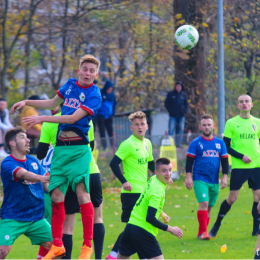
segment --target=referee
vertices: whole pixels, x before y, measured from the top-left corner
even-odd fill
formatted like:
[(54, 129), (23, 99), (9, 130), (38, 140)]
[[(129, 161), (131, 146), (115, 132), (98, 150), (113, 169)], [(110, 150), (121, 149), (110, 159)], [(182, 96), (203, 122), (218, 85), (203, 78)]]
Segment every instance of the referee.
[(253, 105), (251, 97), (245, 94), (239, 96), (237, 106), (240, 111), (238, 115), (228, 120), (225, 127), (224, 134), (224, 141), (226, 145), (228, 153), (232, 156), (232, 169), (230, 183), (230, 191), (227, 199), (222, 202), (217, 219), (209, 233), (210, 237), (216, 237), (218, 231), (220, 227), (222, 219), (223, 219), (230, 209), (232, 205), (237, 199), (240, 189), (245, 181), (248, 180), (249, 188), (251, 188), (253, 192), (253, 198), (254, 200), (252, 209), (253, 223), (253, 229), (252, 236), (258, 235), (260, 215), (257, 210), (260, 194), (260, 148), (259, 144), (260, 132), (260, 119), (253, 117), (250, 112)]

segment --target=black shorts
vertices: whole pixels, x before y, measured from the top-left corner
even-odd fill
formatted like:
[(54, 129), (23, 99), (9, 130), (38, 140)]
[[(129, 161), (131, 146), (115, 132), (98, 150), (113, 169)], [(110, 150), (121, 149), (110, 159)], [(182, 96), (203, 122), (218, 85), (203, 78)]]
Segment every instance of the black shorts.
[(129, 220), (131, 213), (132, 210), (136, 202), (140, 196), (141, 193), (121, 193), (121, 197), (122, 209), (121, 221), (127, 223)]
[(230, 190), (239, 190), (242, 186), (245, 181), (248, 180), (249, 188), (253, 189), (254, 190), (260, 189), (260, 168), (253, 168), (251, 169), (232, 169), (230, 183)]
[(130, 256), (136, 253), (138, 254), (140, 260), (141, 259), (147, 259), (156, 257), (162, 255), (162, 252), (159, 244), (155, 236), (148, 232), (144, 229), (140, 227), (131, 224), (127, 224), (123, 233), (119, 246), (119, 253), (124, 256)]
[[(90, 174), (89, 180), (90, 192), (91, 201), (93, 205), (95, 208), (100, 206), (103, 200), (102, 194), (102, 190), (100, 173), (93, 173), (95, 174)], [(69, 184), (65, 198), (65, 214), (73, 214), (78, 213), (80, 212), (80, 208), (77, 197), (76, 193), (72, 190), (71, 186)]]

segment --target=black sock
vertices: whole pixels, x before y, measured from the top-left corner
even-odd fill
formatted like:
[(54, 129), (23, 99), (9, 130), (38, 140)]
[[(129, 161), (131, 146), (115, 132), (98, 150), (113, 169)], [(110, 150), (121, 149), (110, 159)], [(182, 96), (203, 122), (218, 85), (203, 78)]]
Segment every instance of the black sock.
[(119, 246), (123, 232), (118, 236), (116, 243), (114, 245), (113, 249), (110, 251), (113, 251), (118, 252), (119, 248)]
[(63, 234), (63, 239), (62, 237), (63, 244), (66, 250), (66, 255), (61, 258), (63, 259), (71, 259), (71, 256), (73, 244), (72, 235), (67, 234)]
[(95, 255), (95, 259), (102, 259), (102, 255), (103, 247), (105, 232), (104, 224), (102, 223), (96, 223), (95, 225), (94, 223), (93, 237), (94, 245)]
[(225, 215), (227, 214), (231, 207), (232, 206), (228, 204), (226, 200), (224, 200), (221, 205), (218, 215), (217, 219), (215, 223), (216, 226), (220, 226), (221, 224), (221, 222)]
[(260, 259), (260, 253), (258, 249), (255, 253), (255, 255), (254, 259)]
[(259, 224), (260, 214), (258, 212), (257, 207), (258, 203), (256, 202), (254, 202), (253, 205), (252, 209), (253, 223), (253, 232), (257, 232), (259, 229)]

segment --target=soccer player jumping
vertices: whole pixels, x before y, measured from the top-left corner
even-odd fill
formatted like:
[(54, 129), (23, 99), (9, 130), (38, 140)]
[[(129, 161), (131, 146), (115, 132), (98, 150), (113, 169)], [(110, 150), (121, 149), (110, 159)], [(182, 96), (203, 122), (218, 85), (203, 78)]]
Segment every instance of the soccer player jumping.
[[(228, 156), (225, 143), (220, 139), (213, 136), (213, 131), (215, 126), (212, 117), (206, 114), (201, 117), (201, 119), (199, 127), (203, 135), (193, 140), (188, 148), (186, 164), (186, 186), (190, 191), (194, 185), (195, 195), (199, 203), (199, 208), (197, 212), (197, 216), (199, 224), (199, 229), (197, 238), (203, 240), (209, 240), (210, 237), (207, 231), (207, 227), (210, 219), (210, 214), (211, 210), (214, 206), (218, 196), (219, 190), (219, 175), (220, 161), (222, 165), (223, 178), (221, 180), (221, 190), (227, 186), (227, 176), (229, 168), (228, 160)], [(191, 174), (193, 169), (193, 175)], [(195, 163), (193, 167), (194, 160)]]
[(85, 55), (80, 60), (78, 71), (78, 80), (74, 79), (70, 79), (57, 91), (57, 95), (52, 99), (48, 100), (24, 100), (13, 105), (12, 109), (12, 113), (26, 105), (44, 109), (51, 109), (56, 107), (63, 102), (62, 112), (62, 116), (32, 116), (23, 118), (23, 122), (31, 126), (38, 123), (46, 122), (59, 123), (56, 146), (54, 150), (50, 174), (50, 180), (49, 191), (51, 192), (52, 208), (51, 229), (52, 227), (53, 244), (51, 250), (43, 259), (50, 259), (64, 253), (65, 251), (62, 241), (63, 227), (65, 217), (64, 202), (64, 198), (70, 182), (72, 189), (76, 192), (81, 211), (83, 227), (83, 238), (84, 238), (82, 250), (79, 259), (89, 259), (93, 251), (92, 246), (94, 214), (94, 209), (90, 199), (89, 190), (89, 177), (90, 163), (92, 156), (91, 151), (88, 145), (89, 141), (88, 134), (89, 126), (89, 122), (96, 114), (101, 105), (101, 95), (98, 87), (92, 83), (97, 78), (100, 61), (91, 55)]
[(230, 119), (226, 122), (224, 133), (224, 141), (226, 145), (228, 153), (232, 156), (232, 168), (230, 184), (230, 191), (227, 199), (222, 202), (217, 219), (209, 233), (210, 237), (216, 237), (218, 231), (220, 227), (222, 219), (223, 219), (230, 209), (232, 205), (237, 199), (240, 189), (245, 181), (248, 180), (249, 187), (253, 190), (253, 198), (254, 200), (252, 209), (253, 223), (253, 230), (252, 235), (258, 235), (260, 215), (257, 210), (260, 194), (260, 148), (259, 144), (260, 132), (260, 120), (252, 116), (250, 112), (253, 105), (251, 97), (245, 94), (239, 96), (237, 106), (240, 112), (238, 115)]

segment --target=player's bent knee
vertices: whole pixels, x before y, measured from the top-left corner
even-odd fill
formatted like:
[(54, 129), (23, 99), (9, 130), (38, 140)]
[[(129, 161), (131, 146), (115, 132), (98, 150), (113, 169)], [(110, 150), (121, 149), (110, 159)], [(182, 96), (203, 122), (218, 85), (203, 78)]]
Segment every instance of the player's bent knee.
[(0, 246), (0, 259), (5, 259), (6, 257), (9, 253), (11, 249), (11, 246)]
[(199, 203), (199, 209), (202, 210), (208, 210), (208, 201), (203, 202)]

